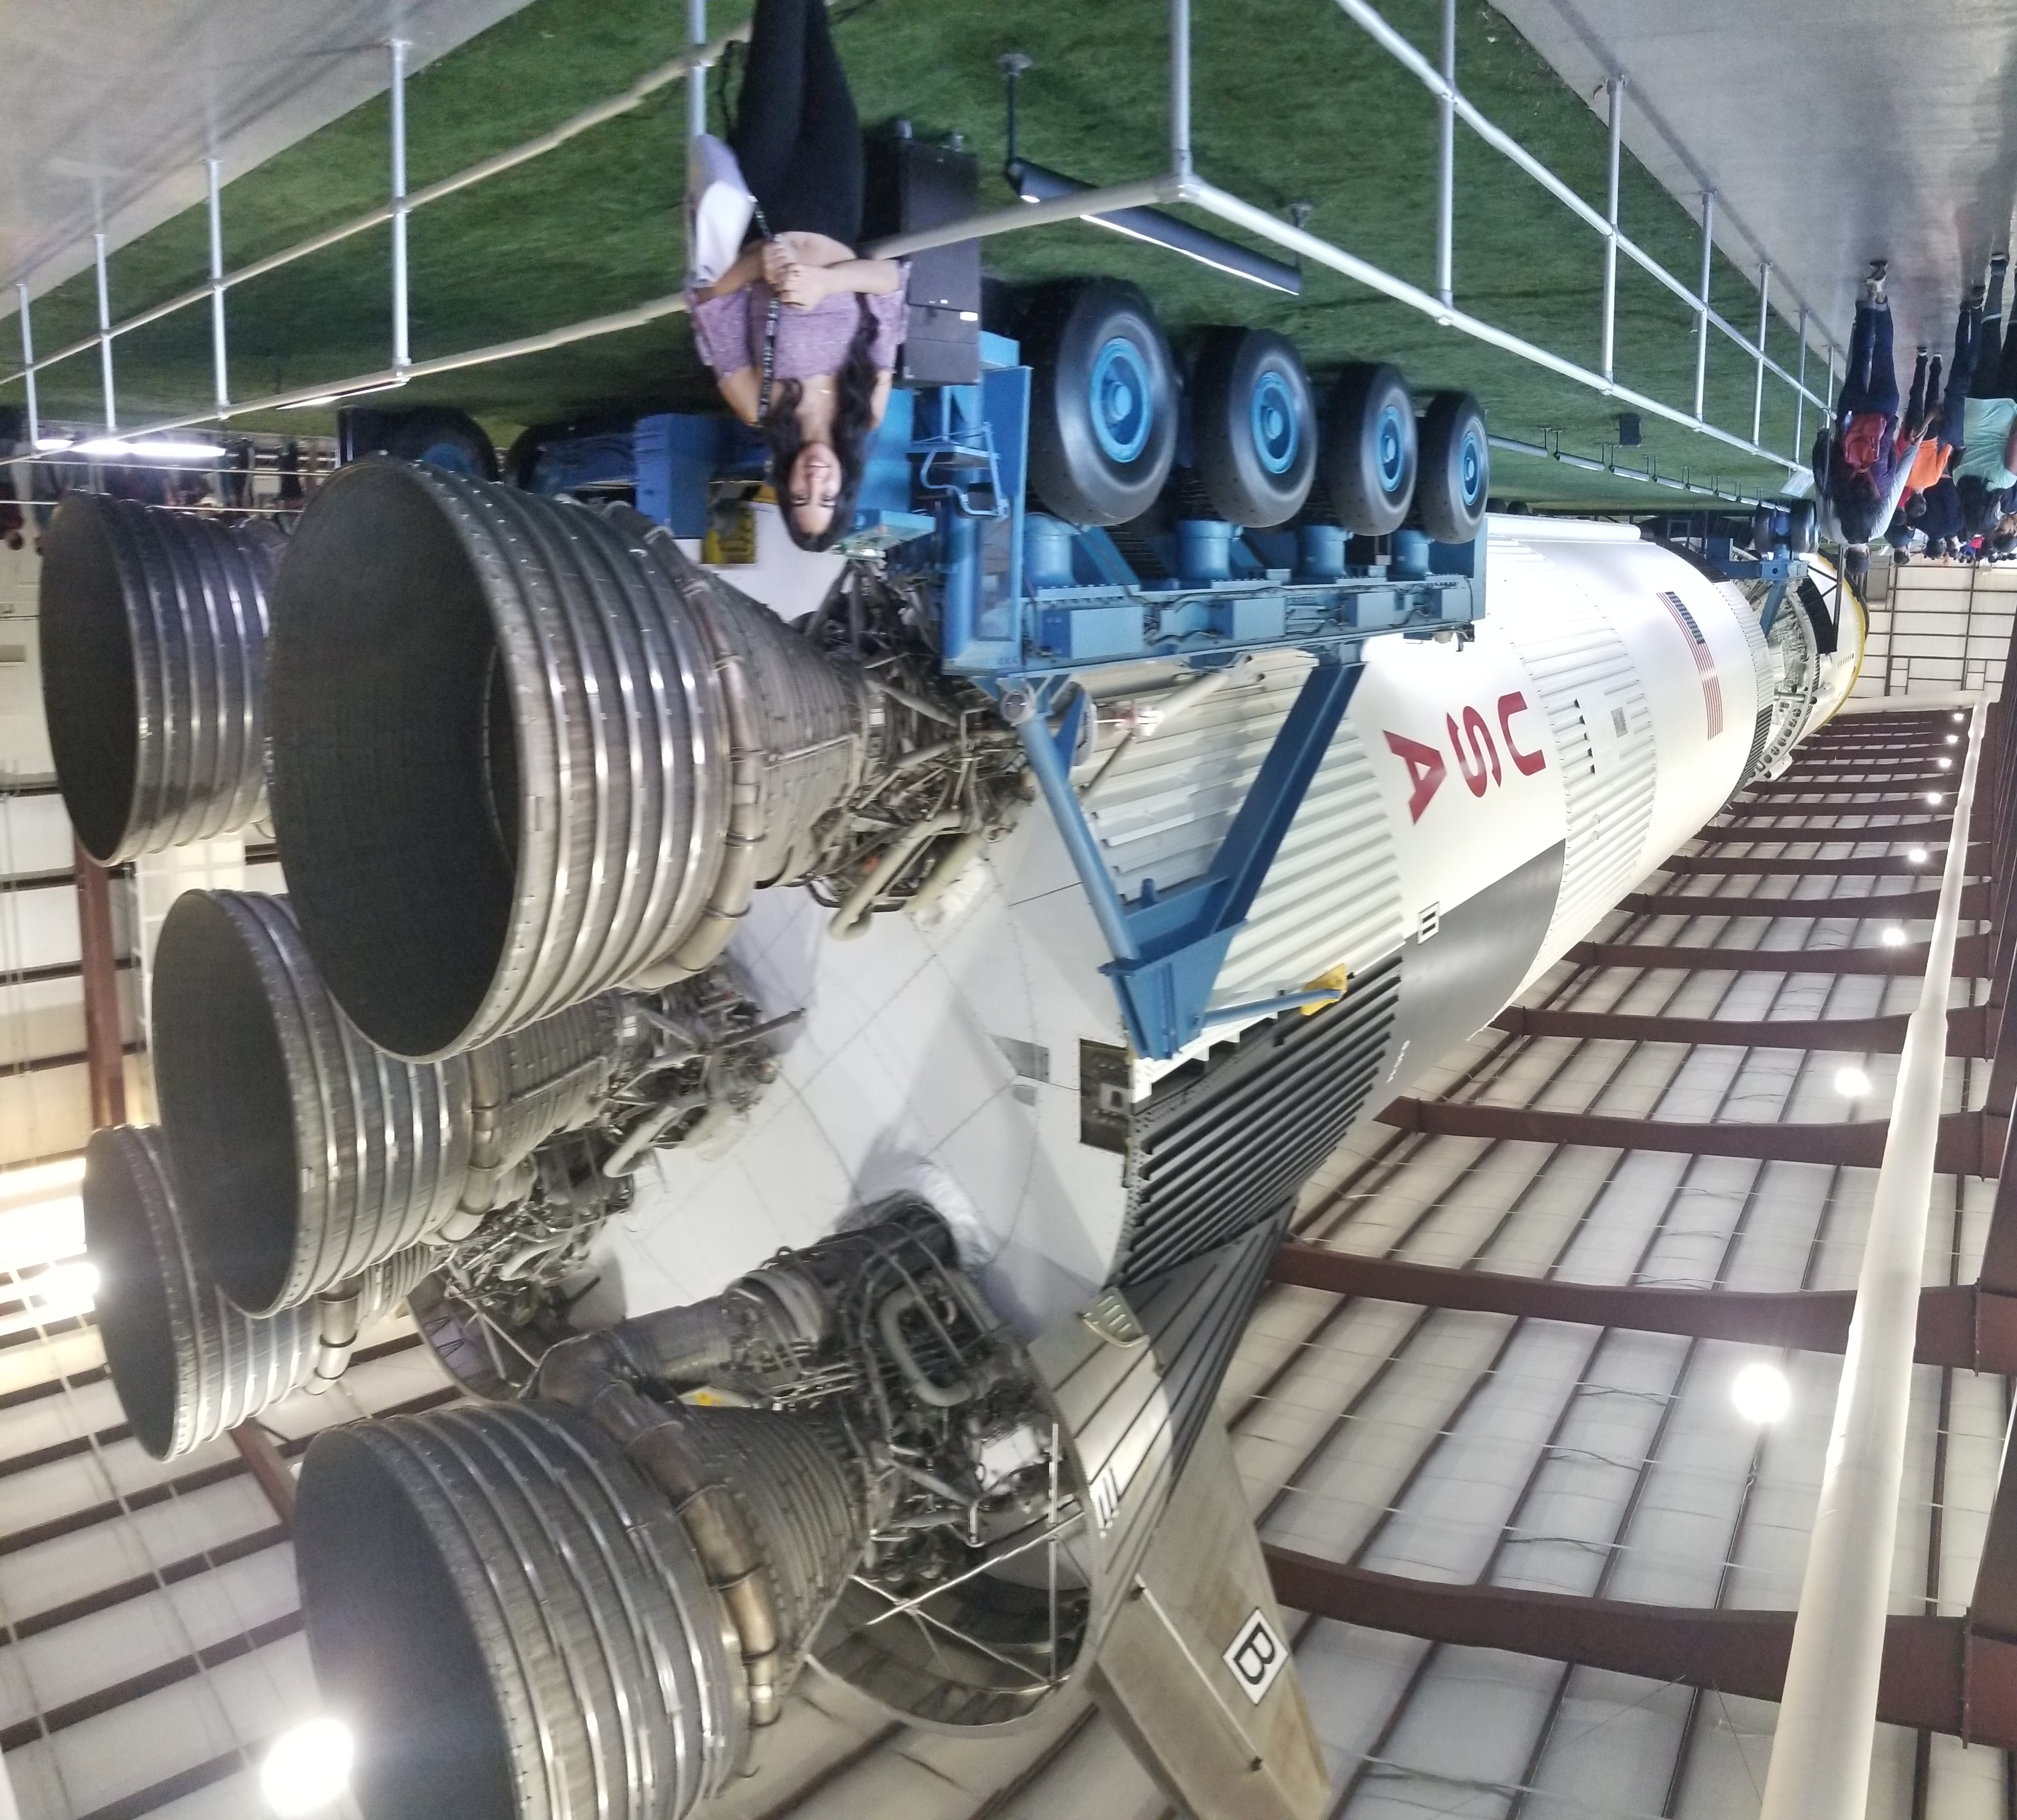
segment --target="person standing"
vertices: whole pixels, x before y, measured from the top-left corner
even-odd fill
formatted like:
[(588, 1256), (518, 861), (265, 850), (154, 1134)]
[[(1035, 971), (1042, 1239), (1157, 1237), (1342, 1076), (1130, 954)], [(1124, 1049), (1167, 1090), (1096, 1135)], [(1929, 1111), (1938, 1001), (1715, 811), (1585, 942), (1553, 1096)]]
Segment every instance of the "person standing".
[(867, 450), (886, 407), (906, 318), (904, 264), (856, 256), (862, 219), (864, 161), (858, 117), (822, 0), (757, 0), (749, 56), (731, 139), (763, 233), (716, 280), (689, 291), (695, 344), (733, 411), (763, 435), (781, 514), (794, 541), (808, 550), (828, 549), (851, 529)]
[(1954, 464), (1954, 477), (1968, 535), (1990, 533), (2009, 508), (2009, 497), (2017, 487), (2017, 323), (2006, 334), (2002, 317), (2007, 256), (2000, 254), (1993, 258), (1973, 375), (1964, 402), (1961, 453)]
[(1860, 591), (1867, 577), (1869, 543), (1883, 529), (1879, 522), (1897, 471), (1900, 397), (1893, 352), (1892, 318), (1885, 286), (1888, 262), (1874, 259), (1856, 313), (1846, 369), (1838, 397), (1835, 432), (1820, 451), (1817, 467), (1817, 482), (1833, 508), (1845, 547), (1844, 571), (1847, 578)]

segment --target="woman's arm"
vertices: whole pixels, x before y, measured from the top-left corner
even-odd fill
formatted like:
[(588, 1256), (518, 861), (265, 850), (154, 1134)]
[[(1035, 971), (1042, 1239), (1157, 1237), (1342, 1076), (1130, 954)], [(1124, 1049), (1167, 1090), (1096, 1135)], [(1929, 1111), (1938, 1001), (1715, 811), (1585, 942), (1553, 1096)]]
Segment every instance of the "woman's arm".
[(692, 294), (699, 302), (709, 302), (739, 292), (763, 274), (763, 247), (760, 243), (746, 250), (727, 270), (712, 285), (696, 289)]
[(718, 389), (736, 416), (744, 423), (753, 427), (757, 422), (761, 395), (761, 381), (755, 367), (744, 367), (717, 377)]
[(2017, 473), (2017, 421), (2013, 421), (2011, 430), (2006, 439), (2002, 456), (2003, 466), (2008, 471)]
[(780, 264), (771, 269), (770, 280), (781, 302), (796, 308), (809, 309), (831, 294), (849, 293), (884, 296), (896, 292), (902, 283), (902, 269), (896, 261), (851, 259), (832, 265)]
[(884, 417), (893, 388), (893, 374), (890, 370), (885, 369), (879, 372), (871, 398), (870, 410), (871, 426), (879, 426)]

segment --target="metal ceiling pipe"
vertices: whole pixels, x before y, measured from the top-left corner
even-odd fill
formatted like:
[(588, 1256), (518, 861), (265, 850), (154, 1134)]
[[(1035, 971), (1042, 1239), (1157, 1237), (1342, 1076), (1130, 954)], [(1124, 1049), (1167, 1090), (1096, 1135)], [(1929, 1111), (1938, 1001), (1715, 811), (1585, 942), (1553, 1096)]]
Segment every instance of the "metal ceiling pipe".
[(276, 526), (256, 520), (229, 526), (209, 515), (154, 507), (96, 494), (71, 493), (57, 507), (45, 534), (39, 593), (43, 699), (60, 789), (81, 843), (101, 865), (236, 832), (264, 814), (265, 741), (262, 698), (269, 596), (285, 540)]
[(316, 495), (294, 535), (276, 596), (271, 695), (275, 823), (301, 927), (333, 994), (364, 1034), (393, 1054), (428, 1060), (459, 1053), (620, 984), (662, 984), (698, 971), (718, 955), (756, 887), (797, 876), (813, 858), (817, 828), (859, 776), (868, 714), (864, 685), (761, 607), (690, 564), (650, 522), (404, 464), (369, 460), (345, 469)]
[[(321, 1345), (322, 1309), (310, 1302), (265, 1319), (244, 1315), (221, 1294), (197, 1262), (183, 1226), (159, 1128), (112, 1126), (96, 1131), (88, 1144), (81, 1193), (88, 1255), (100, 1274), (95, 1317), (116, 1392), (140, 1446), (156, 1460), (171, 1459), (222, 1435), (298, 1390), (339, 1374), (348, 1356), (331, 1357)], [(424, 1249), (406, 1251), (366, 1272), (345, 1295), (352, 1335), (396, 1305), (424, 1274), (430, 1260)]]
[(597, 1117), (631, 1034), (614, 995), (597, 998), (471, 1054), (431, 1063), (408, 1063), (374, 1048), (350, 1023), (323, 984), (286, 899), (253, 893), (189, 891), (178, 898), (164, 924), (157, 955), (153, 1002), (157, 1086), (185, 1215), (203, 1267), (240, 1308), (266, 1316), (319, 1295), (408, 1247), (462, 1240), (495, 1208), (520, 1201), (532, 1186), (526, 1161), (541, 1142)]
[[(684, 1456), (699, 1494), (680, 1500), (640, 1446), (627, 1446), (587, 1414), (553, 1403), (449, 1410), (327, 1432), (311, 1446), (301, 1481), (295, 1542), (309, 1647), (323, 1698), (359, 1740), (352, 1786), (366, 1815), (458, 1820), (549, 1820), (593, 1814), (610, 1820), (679, 1820), (739, 1768), (749, 1739), (749, 1682), (737, 1602), (770, 1565), (796, 1562), (823, 1585), (839, 1580), (862, 1545), (858, 1526), (818, 1526), (805, 1513), (849, 1491), (839, 1461), (748, 1445), (753, 1425), (795, 1432), (802, 1425), (774, 1412), (671, 1408), (647, 1432), (676, 1452), (680, 1435), (707, 1438)], [(744, 1584), (723, 1585), (715, 1562), (749, 1558)], [(797, 1665), (804, 1639), (785, 1634), (778, 1642)], [(766, 1602), (774, 1614), (799, 1609), (789, 1596)], [(807, 1483), (814, 1469), (835, 1485)]]

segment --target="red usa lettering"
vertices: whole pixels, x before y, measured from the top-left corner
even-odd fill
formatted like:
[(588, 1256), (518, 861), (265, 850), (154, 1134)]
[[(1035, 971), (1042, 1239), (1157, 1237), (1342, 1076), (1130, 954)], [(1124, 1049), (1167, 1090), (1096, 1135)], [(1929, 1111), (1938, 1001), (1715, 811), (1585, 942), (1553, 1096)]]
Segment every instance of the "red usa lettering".
[[(1478, 708), (1467, 705), (1461, 716), (1445, 715), (1445, 734), (1467, 789), (1473, 797), (1482, 798), (1491, 786), (1505, 782), (1499, 746), (1515, 771), (1524, 776), (1535, 775), (1546, 767), (1545, 752), (1539, 747), (1523, 750), (1511, 725), (1514, 717), (1530, 710), (1524, 693), (1514, 691), (1500, 696), (1495, 705), (1499, 738)], [(1441, 748), (1387, 730), (1383, 734), (1390, 749), (1407, 767), (1410, 785), (1409, 806), (1411, 822), (1418, 822), (1449, 773)]]

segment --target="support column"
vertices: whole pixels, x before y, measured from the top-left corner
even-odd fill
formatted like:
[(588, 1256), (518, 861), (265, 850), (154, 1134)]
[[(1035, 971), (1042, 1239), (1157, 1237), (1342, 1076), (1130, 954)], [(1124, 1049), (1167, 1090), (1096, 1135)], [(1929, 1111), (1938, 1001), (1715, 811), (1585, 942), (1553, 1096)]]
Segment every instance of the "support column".
[(124, 1043), (117, 966), (107, 875), (80, 847), (74, 843), (75, 884), (79, 919), (81, 975), (86, 1032), (86, 1067), (93, 1128), (125, 1122)]

